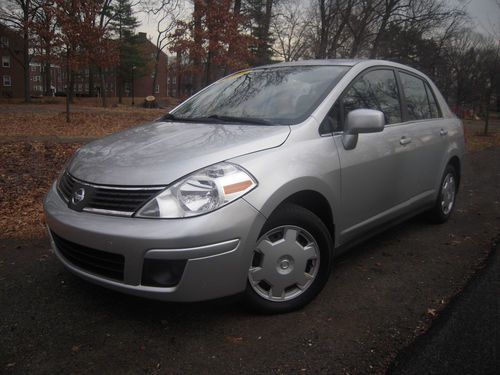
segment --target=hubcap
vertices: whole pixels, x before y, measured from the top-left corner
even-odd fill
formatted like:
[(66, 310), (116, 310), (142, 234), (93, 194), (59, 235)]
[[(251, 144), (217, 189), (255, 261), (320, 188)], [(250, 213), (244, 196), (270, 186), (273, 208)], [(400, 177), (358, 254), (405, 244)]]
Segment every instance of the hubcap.
[(254, 254), (252, 265), (249, 271), (249, 282), (255, 292), (265, 299), (273, 301), (286, 301), (297, 297), (310, 287), (317, 275), (320, 261), (320, 254), (318, 245), (310, 233), (299, 227), (286, 225), (276, 228), (263, 235), (258, 241)]
[(456, 190), (456, 186), (455, 181), (453, 174), (448, 173), (444, 179), (441, 190), (441, 208), (444, 215), (448, 215), (452, 209), (454, 204)]

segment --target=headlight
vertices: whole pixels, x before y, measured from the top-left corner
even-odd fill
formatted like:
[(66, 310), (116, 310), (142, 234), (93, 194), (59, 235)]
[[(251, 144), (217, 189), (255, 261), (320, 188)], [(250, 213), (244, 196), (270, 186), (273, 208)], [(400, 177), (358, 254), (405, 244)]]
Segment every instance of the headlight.
[(237, 165), (224, 162), (216, 164), (195, 172), (169, 187), (150, 201), (136, 213), (135, 217), (152, 218), (178, 218), (195, 216), (207, 213), (215, 210), (239, 198), (257, 186), (257, 181), (247, 172)]

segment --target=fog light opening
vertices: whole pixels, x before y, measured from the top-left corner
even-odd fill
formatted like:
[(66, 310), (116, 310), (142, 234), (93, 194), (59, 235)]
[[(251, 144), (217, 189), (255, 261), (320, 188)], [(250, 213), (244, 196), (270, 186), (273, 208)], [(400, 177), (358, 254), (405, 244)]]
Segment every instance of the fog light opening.
[(179, 283), (185, 268), (187, 260), (171, 260), (149, 259), (144, 259), (142, 278), (141, 284), (145, 286), (162, 287), (173, 287)]

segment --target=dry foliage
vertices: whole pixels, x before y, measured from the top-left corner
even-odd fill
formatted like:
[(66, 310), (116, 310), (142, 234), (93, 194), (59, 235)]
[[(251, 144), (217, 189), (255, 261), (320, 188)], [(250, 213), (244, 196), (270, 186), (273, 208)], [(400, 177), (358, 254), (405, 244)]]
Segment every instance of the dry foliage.
[(496, 146), (500, 146), (500, 119), (492, 119), (491, 122), (490, 129), (487, 136), (483, 135), (483, 131), (484, 123), (481, 121), (476, 121), (468, 120), (464, 121), (465, 131), (466, 144), (466, 148), (468, 152), (474, 152), (484, 150), (488, 148)]
[(71, 113), (71, 123), (66, 123), (65, 113), (61, 112), (10, 112), (2, 113), (0, 117), (0, 135), (5, 136), (41, 136), (86, 137), (98, 137), (106, 135), (143, 123), (149, 122), (159, 117), (167, 111), (165, 110), (135, 109), (115, 108), (117, 109), (95, 110)]
[(45, 228), (42, 201), (52, 182), (72, 154), (81, 145), (77, 144), (64, 144), (32, 142), (0, 143), (0, 225), (2, 229), (1, 238), (35, 238), (45, 236)]

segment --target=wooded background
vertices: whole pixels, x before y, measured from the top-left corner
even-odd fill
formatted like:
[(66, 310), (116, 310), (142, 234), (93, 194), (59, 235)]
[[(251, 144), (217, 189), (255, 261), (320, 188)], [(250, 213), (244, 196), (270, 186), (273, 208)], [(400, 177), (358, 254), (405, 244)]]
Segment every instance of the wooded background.
[[(424, 72), (434, 80), (456, 113), (460, 115), (486, 116), (489, 110), (500, 110), (500, 95), (499, 30), (492, 29), (486, 34), (477, 32), (463, 2), (456, 3), (446, 0), (144, 0), (0, 0), (0, 22), (18, 31), (24, 40), (23, 63), (25, 74), (25, 87), (29, 86), (29, 62), (34, 56), (45, 64), (57, 63), (67, 68), (69, 98), (72, 91), (71, 72), (77, 72), (84, 68), (99, 72), (101, 79), (110, 68), (117, 69), (118, 83), (122, 85), (134, 74), (141, 74), (140, 68), (146, 64), (136, 44), (136, 29), (141, 18), (156, 30), (151, 40), (157, 47), (155, 78), (161, 50), (175, 58), (171, 68), (190, 76), (195, 91), (223, 76), (239, 69), (280, 61), (325, 58), (372, 58), (392, 60), (412, 66)], [(500, 0), (483, 0), (495, 2), (500, 16)], [(50, 86), (50, 76), (44, 83)]]

